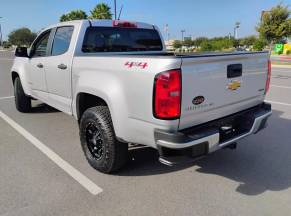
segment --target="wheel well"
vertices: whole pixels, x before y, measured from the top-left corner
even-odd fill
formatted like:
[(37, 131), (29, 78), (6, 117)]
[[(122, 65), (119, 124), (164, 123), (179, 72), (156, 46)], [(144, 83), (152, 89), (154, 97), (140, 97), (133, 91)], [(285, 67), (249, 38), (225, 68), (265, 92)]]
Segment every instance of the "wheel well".
[(18, 73), (13, 71), (12, 74), (12, 83), (14, 84), (15, 79), (20, 76), (18, 74)]
[(106, 102), (101, 98), (97, 96), (86, 93), (79, 93), (76, 100), (77, 104), (77, 115), (78, 119), (80, 119), (83, 113), (89, 108), (97, 106), (108, 106)]

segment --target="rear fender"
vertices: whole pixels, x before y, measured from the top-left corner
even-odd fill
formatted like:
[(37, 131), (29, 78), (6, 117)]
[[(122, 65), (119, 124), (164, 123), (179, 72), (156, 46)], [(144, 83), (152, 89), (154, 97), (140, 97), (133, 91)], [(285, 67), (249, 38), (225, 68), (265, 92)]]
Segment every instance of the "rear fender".
[[(85, 93), (93, 95), (98, 97), (104, 100), (107, 104), (110, 111), (111, 116), (116, 135), (118, 137), (122, 138), (126, 130), (126, 124), (125, 124), (128, 120), (128, 112), (124, 89), (120, 82), (117, 81), (115, 77), (107, 73), (102, 74), (102, 79), (100, 79), (100, 73), (94, 73), (94, 71), (88, 71), (86, 72), (81, 72), (79, 75), (77, 80), (75, 81), (73, 89), (75, 90), (74, 94), (74, 98), (72, 106), (73, 108), (73, 114), (76, 119), (80, 118), (77, 113), (77, 97), (79, 93)], [(98, 88), (95, 87), (98, 86)]]

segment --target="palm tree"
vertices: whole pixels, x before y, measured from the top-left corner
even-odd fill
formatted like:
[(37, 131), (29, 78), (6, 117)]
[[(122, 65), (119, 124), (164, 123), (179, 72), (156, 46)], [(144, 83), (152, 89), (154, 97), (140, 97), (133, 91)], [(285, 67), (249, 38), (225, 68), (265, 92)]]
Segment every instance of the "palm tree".
[(87, 15), (84, 11), (80, 10), (74, 10), (66, 14), (63, 14), (60, 18), (60, 22), (63, 22), (73, 20), (78, 20), (87, 19)]
[(112, 9), (108, 6), (108, 5), (104, 3), (99, 3), (101, 4), (97, 4), (93, 10), (91, 12), (91, 16), (88, 18), (93, 19), (112, 19), (112, 14), (110, 10)]

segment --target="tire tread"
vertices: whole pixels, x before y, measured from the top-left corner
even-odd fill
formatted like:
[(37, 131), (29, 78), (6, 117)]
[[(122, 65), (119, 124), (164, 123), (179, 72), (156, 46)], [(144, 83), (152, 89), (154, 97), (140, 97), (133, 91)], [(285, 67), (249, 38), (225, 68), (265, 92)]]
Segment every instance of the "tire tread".
[[(90, 165), (94, 168), (104, 173), (111, 173), (118, 170), (124, 166), (127, 161), (128, 157), (128, 143), (123, 143), (118, 141), (115, 134), (111, 117), (110, 112), (107, 106), (96, 106), (98, 107), (93, 107), (86, 110), (83, 115), (80, 122), (80, 131), (81, 143), (86, 157)], [(85, 123), (89, 119), (93, 118), (97, 121), (95, 122), (100, 126), (106, 137), (108, 142), (107, 145), (110, 159), (106, 159), (107, 161), (101, 165), (95, 162), (93, 158), (88, 155), (88, 151), (86, 151), (86, 144), (84, 138), (82, 139), (83, 134), (82, 133), (83, 127)]]
[(14, 88), (15, 104), (18, 111), (21, 112), (26, 113), (31, 111), (31, 100), (25, 93), (22, 86), (21, 81), (19, 77), (16, 77), (14, 81)]

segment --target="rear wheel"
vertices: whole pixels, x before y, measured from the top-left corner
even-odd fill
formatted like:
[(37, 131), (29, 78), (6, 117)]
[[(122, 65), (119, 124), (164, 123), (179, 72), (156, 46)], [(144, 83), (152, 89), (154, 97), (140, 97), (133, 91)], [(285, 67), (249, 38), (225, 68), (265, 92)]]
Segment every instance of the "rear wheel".
[(31, 101), (30, 97), (26, 96), (26, 94), (25, 94), (19, 77), (16, 77), (14, 81), (14, 89), (15, 103), (16, 109), (20, 112), (21, 112), (25, 113), (30, 111), (31, 109)]
[(106, 173), (111, 173), (119, 169), (124, 166), (127, 161), (128, 157), (128, 144), (126, 143), (119, 142), (116, 138), (110, 114), (108, 107), (104, 106), (99, 106), (87, 109), (82, 116), (80, 123), (80, 134), (81, 144), (85, 155), (90, 165), (97, 170)]

